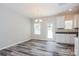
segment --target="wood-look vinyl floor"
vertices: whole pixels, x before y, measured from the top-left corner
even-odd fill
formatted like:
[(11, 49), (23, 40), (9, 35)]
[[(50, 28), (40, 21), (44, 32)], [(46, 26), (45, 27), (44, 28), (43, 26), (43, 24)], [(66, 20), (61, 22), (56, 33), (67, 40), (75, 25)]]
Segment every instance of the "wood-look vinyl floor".
[(70, 45), (63, 44), (59, 44), (55, 42), (51, 41), (41, 40), (31, 39), (33, 40), (30, 40), (26, 42), (24, 42), (20, 44), (18, 44), (14, 46), (4, 49), (0, 51), (0, 56), (74, 56), (74, 46)]

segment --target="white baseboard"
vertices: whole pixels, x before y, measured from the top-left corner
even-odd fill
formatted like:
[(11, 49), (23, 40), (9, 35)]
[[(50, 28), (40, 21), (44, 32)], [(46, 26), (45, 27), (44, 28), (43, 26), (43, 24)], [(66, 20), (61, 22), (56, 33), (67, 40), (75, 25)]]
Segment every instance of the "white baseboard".
[(32, 38), (30, 39), (42, 40), (46, 40), (48, 39), (42, 38)]
[[(10, 47), (21, 43), (27, 41), (31, 40), (31, 38), (29, 37), (27, 38), (23, 41), (22, 41), (9, 45), (2, 48), (0, 48), (0, 50), (5, 49)], [(26, 39), (27, 39), (27, 40), (26, 41)]]

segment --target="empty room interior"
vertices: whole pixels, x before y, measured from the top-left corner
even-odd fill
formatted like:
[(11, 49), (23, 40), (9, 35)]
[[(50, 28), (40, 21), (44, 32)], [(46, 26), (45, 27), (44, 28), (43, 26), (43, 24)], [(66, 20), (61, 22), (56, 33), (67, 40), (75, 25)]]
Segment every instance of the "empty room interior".
[(78, 32), (79, 34), (79, 3), (0, 3), (0, 56), (79, 56), (79, 37)]

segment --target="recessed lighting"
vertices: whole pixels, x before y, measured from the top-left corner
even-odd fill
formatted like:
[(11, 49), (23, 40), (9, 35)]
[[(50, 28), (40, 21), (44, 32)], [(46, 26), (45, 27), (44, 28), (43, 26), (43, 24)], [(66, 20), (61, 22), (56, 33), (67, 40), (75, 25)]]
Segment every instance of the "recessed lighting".
[(69, 11), (72, 11), (72, 9), (69, 9)]

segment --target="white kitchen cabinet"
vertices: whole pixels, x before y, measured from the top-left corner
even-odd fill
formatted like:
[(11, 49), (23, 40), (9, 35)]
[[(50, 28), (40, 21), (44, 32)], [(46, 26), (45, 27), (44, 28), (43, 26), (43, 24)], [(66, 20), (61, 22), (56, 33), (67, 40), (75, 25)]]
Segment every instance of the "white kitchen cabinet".
[(65, 43), (65, 35), (63, 34), (56, 34), (56, 42), (63, 43)]
[(74, 44), (74, 39), (76, 36), (76, 34), (56, 34), (56, 42), (60, 43), (73, 44)]
[[(65, 28), (65, 23), (64, 16), (58, 16), (60, 17), (56, 17), (56, 28)], [(79, 28), (79, 15), (74, 15), (74, 18), (70, 20), (74, 21), (73, 22), (73, 28)]]
[(77, 19), (78, 23), (78, 29), (79, 27), (79, 14), (78, 17), (78, 21)]
[(75, 15), (73, 21), (73, 28), (78, 28), (78, 25), (79, 15)]
[(76, 56), (79, 56), (79, 38), (75, 38), (75, 43), (74, 52)]
[(71, 45), (70, 41), (71, 43), (71, 39), (70, 34), (65, 34), (66, 39), (65, 37), (65, 43), (70, 43)]
[(65, 34), (66, 38), (66, 43), (72, 44), (76, 43), (74, 42), (75, 40), (74, 39), (76, 36), (76, 34)]
[(56, 20), (56, 28), (64, 28), (65, 27), (65, 23), (63, 15), (62, 17), (57, 17)]

